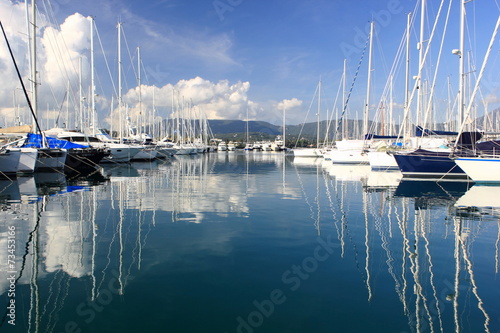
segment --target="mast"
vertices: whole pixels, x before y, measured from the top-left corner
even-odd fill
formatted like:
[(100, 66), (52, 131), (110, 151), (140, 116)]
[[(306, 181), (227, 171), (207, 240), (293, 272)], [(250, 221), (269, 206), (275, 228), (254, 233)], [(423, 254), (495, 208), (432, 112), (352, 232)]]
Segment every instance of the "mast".
[(319, 82), (318, 89), (318, 102), (317, 121), (317, 147), (319, 150), (320, 140), (320, 110), (321, 104), (320, 106), (321, 100), (321, 77)]
[(465, 0), (460, 0), (460, 30), (459, 53), (458, 51), (459, 59), (459, 97), (458, 95), (459, 103), (459, 107), (457, 123), (458, 124), (457, 129), (461, 127), (464, 115), (465, 100), (464, 87), (465, 86), (464, 82), (465, 78), (464, 69), (464, 46), (465, 40), (464, 36), (465, 24)]
[(93, 17), (90, 17), (90, 60), (91, 74), (90, 72), (91, 78), (91, 88), (90, 92), (91, 96), (91, 107), (92, 131), (92, 135), (95, 136), (96, 132), (95, 111), (96, 113), (95, 106), (95, 91), (94, 62), (94, 42), (93, 37), (94, 31), (93, 30), (94, 21)]
[[(82, 59), (83, 58), (79, 57), (79, 104), (80, 130), (83, 130), (83, 100), (82, 81)], [(68, 98), (69, 96), (69, 80), (68, 82)], [(68, 117), (68, 125), (69, 123), (69, 115)], [(69, 98), (68, 101), (69, 103)]]
[(370, 31), (369, 52), (368, 73), (367, 84), (366, 103), (364, 112), (363, 131), (363, 138), (368, 132), (368, 122), (370, 102), (371, 83), (372, 61), (373, 39), (374, 25), (374, 21), (372, 21), (370, 27)]
[[(138, 89), (139, 97), (138, 95), (139, 101), (139, 118), (143, 127), (143, 131), (145, 129), (145, 125), (144, 118), (142, 114), (142, 99), (141, 80), (141, 64), (140, 49), (138, 46), (137, 49), (138, 59), (137, 57), (138, 65), (138, 79), (137, 77), (138, 85)], [(138, 133), (136, 134), (139, 134), (139, 129), (138, 127)]]
[[(346, 86), (346, 59), (344, 59), (343, 66), (343, 84), (342, 105), (346, 105), (346, 91), (347, 93)], [(347, 139), (347, 135), (348, 125), (345, 121), (345, 114), (340, 116), (343, 118), (341, 119), (342, 125), (342, 132), (341, 139)]]
[(122, 103), (122, 97), (121, 76), (121, 26), (122, 22), (119, 22), (117, 26), (118, 36), (118, 101), (119, 123), (119, 135), (120, 143), (123, 143), (123, 130), (122, 125), (123, 127), (122, 114), (122, 109), (121, 111)]
[(283, 105), (283, 147), (286, 148), (286, 106), (284, 102)]
[(417, 111), (416, 124), (424, 127), (424, 124), (420, 124), (421, 118), (421, 111), (422, 105), (421, 107), (422, 101), (421, 102), (422, 94), (422, 77), (421, 79), (423, 63), (424, 48), (423, 46), (425, 29), (425, 14), (426, 0), (422, 0), (421, 14), (420, 31), (420, 39), (418, 44), (419, 56), (419, 72), (417, 78), (417, 85), (418, 89), (417, 100), (417, 107), (416, 105)]
[[(410, 37), (411, 17), (411, 13), (408, 13), (407, 19), (406, 40), (406, 53), (405, 76), (405, 95), (404, 106), (405, 110), (409, 108), (409, 87), (410, 65)], [(403, 135), (406, 139), (411, 135), (410, 131), (409, 120), (406, 116), (403, 123), (404, 130), (403, 128)]]
[[(36, 56), (36, 7), (35, 0), (32, 0), (32, 15), (31, 30), (31, 35), (29, 39), (31, 38), (31, 54), (30, 58), (31, 64), (31, 72), (32, 94), (32, 105), (34, 116), (34, 118), (38, 116), (38, 107), (37, 84), (37, 80), (36, 75), (37, 71)], [(35, 119), (33, 119), (34, 125), (35, 127)]]

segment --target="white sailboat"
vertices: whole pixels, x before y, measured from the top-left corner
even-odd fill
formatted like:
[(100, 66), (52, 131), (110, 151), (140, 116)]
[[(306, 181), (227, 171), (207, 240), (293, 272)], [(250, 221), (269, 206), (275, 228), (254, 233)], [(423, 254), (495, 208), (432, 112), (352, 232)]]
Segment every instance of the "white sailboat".
[(320, 120), (321, 98), (321, 79), (318, 84), (318, 99), (317, 122), (317, 138), (316, 147), (314, 148), (294, 148), (292, 151), (294, 157), (302, 158), (303, 157), (307, 157), (314, 158), (323, 157), (323, 156), (319, 148), (320, 134)]
[[(366, 140), (362, 139), (352, 140), (345, 139), (336, 142), (336, 147), (329, 152), (329, 158), (333, 164), (369, 164), (368, 154), (366, 154), (367, 144)], [(368, 122), (370, 103), (371, 82), (372, 62), (373, 43), (374, 23), (373, 20), (370, 25), (369, 47), (368, 71), (366, 101), (363, 120), (363, 136), (368, 132)]]
[[(455, 163), (474, 181), (480, 183), (500, 183), (500, 149), (493, 148), (490, 154), (476, 157), (460, 157), (455, 159)], [(467, 116), (464, 117), (462, 125), (462, 129), (465, 126), (473, 100), (478, 88), (478, 84), (484, 72), (484, 66), (488, 57), (500, 25), (500, 16), (499, 14), (494, 32), (491, 38), (489, 47), (485, 57), (485, 61), (483, 64), (472, 95), (471, 100), (466, 112)]]

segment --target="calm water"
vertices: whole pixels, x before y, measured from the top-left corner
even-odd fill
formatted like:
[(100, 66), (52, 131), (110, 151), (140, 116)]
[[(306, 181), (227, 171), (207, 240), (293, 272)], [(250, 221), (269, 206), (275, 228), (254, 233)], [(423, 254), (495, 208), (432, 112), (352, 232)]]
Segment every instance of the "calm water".
[(1, 332), (419, 332), (500, 332), (499, 218), (500, 214), (500, 187), (478, 187), (465, 183), (399, 182), (399, 173), (371, 173), (368, 167), (333, 166), (325, 161), (288, 158), (284, 154), (254, 153), (216, 153), (204, 156), (178, 157), (162, 162), (105, 167), (100, 174), (88, 179), (71, 179), (49, 174), (0, 182), (0, 256)]

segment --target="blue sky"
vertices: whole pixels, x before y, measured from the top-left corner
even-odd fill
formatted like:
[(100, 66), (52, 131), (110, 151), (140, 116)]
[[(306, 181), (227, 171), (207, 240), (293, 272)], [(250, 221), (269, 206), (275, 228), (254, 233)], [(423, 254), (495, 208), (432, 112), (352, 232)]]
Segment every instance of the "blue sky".
[[(130, 113), (137, 111), (137, 82), (133, 70), (136, 48), (140, 46), (143, 69), (142, 76), (143, 108), (152, 108), (152, 86), (155, 91), (156, 116), (167, 117), (171, 114), (172, 90), (176, 99), (190, 102), (210, 118), (243, 119), (249, 118), (281, 124), (282, 108), (287, 107), (287, 124), (315, 120), (316, 101), (312, 102), (318, 82), (322, 80), (321, 118), (325, 119), (333, 107), (343, 69), (343, 60), (347, 57), (347, 86), (351, 85), (360, 57), (370, 20), (375, 20), (376, 32), (374, 41), (371, 106), (371, 119), (375, 116), (377, 106), (382, 97), (396, 53), (406, 27), (407, 13), (414, 11), (418, 4), (416, 0), (377, 0), (371, 1), (309, 0), (269, 1), (231, 0), (183, 1), (179, 0), (139, 1), (124, 0), (100, 1), (59, 0), (50, 2), (56, 19), (47, 21), (57, 30), (56, 23), (63, 25), (67, 32), (66, 39), (79, 40), (84, 45), (68, 47), (83, 57), (84, 69), (88, 60), (88, 32), (84, 22), (84, 17), (93, 16), (110, 66), (111, 78), (107, 72), (100, 47), (96, 45), (97, 89), (99, 96), (99, 117), (101, 122), (110, 122), (109, 104), (113, 95), (111, 80), (116, 84), (116, 23), (121, 20), (131, 59), (124, 45), (122, 50), (124, 79), (123, 92)], [(499, 13), (497, 1), (476, 0), (467, 5), (467, 51), (473, 68), (479, 69)], [(452, 3), (447, 34), (436, 81), (435, 119), (443, 121), (447, 104), (448, 82), (450, 76), (452, 94), (456, 94), (458, 83), (458, 60), (450, 51), (458, 46), (458, 28), (459, 0)], [(496, 107), (498, 88), (498, 43), (497, 37), (482, 90), (485, 99), (488, 95), (489, 109)], [(360, 117), (366, 97), (367, 57), (365, 54), (349, 105), (349, 118)], [(448, 1), (444, 1), (444, 9), (425, 70), (428, 83), (433, 80)], [(19, 10), (8, 12), (17, 2), (0, 0), (3, 9), (0, 18), (20, 40), (22, 25), (17, 18)], [(403, 104), (404, 84), (404, 66), (400, 64), (394, 78), (394, 106)], [(417, 73), (417, 38), (419, 29), (420, 13), (416, 13), (411, 35), (412, 77)], [(0, 94), (0, 107), (7, 118), (12, 117), (12, 94), (7, 87)], [(428, 38), (441, 1), (432, 1), (428, 6), (426, 32)], [(42, 103), (53, 117), (60, 108), (55, 101)], [(48, 2), (40, 0), (39, 11), (47, 17)], [(3, 55), (0, 70), (10, 65)], [(53, 90), (65, 87), (60, 81)], [(81, 28), (87, 36), (77, 35)], [(71, 16), (72, 24), (63, 24)], [(84, 74), (85, 85), (89, 76)], [(342, 109), (339, 101), (336, 109)]]

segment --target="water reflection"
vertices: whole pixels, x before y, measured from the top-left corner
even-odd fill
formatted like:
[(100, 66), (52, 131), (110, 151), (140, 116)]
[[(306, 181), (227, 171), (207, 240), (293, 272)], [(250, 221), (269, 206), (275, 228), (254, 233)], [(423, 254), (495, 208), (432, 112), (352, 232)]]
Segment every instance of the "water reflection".
[[(328, 260), (310, 274), (310, 280), (303, 279), (304, 288), (289, 296), (282, 311), (268, 317), (261, 331), (305, 331), (295, 322), (315, 320), (311, 332), (376, 330), (377, 324), (388, 325), (379, 331), (443, 332), (448, 331), (495, 332), (500, 329), (498, 299), (500, 292), (497, 281), (500, 237), (498, 187), (472, 186), (468, 183), (400, 182), (400, 173), (374, 173), (366, 166), (334, 166), (321, 160), (291, 158), (281, 154), (253, 152), (180, 156), (160, 162), (105, 166), (99, 173), (75, 179), (59, 174), (40, 174), (11, 181), (0, 181), (0, 248), (7, 249), (9, 227), (15, 226), (16, 249), (13, 269), (9, 266), (9, 252), (0, 252), (0, 294), (7, 295), (10, 287), (6, 272), (13, 271), (16, 277), (17, 327), (9, 325), (6, 311), (8, 296), (1, 299), (2, 331), (44, 332), (72, 330), (112, 332), (135, 331), (159, 331), (168, 322), (182, 321), (173, 331), (199, 331), (191, 318), (207, 314), (206, 331), (234, 331), (239, 317), (263, 294), (280, 287), (276, 281), (291, 264), (310, 256), (310, 244), (329, 237), (338, 246)], [(165, 317), (132, 326), (126, 317), (137, 310), (137, 302), (143, 302), (146, 312), (161, 311)], [(340, 318), (332, 327), (331, 316), (343, 311), (355, 317), (373, 318), (365, 322)], [(303, 310), (312, 307), (320, 313), (314, 314)], [(282, 313), (294, 313), (298, 318), (290, 318)], [(318, 294), (312, 291), (307, 283), (319, 289)]]
[[(337, 172), (333, 172), (331, 167), (324, 171), (342, 182), (337, 186), (338, 206), (331, 211), (340, 218), (334, 218), (342, 250), (341, 255), (346, 257), (346, 240), (353, 242), (354, 258), (357, 267), (366, 267), (363, 276), (369, 302), (376, 296), (371, 278), (375, 264), (371, 262), (372, 253), (383, 252), (387, 271), (393, 282), (393, 287), (412, 331), (421, 332), (448, 331), (479, 331), (490, 332), (498, 329), (498, 321), (492, 322), (491, 312), (498, 319), (498, 302), (490, 294), (492, 286), (496, 286), (494, 294), (500, 295), (493, 275), (498, 273), (498, 253), (500, 237), (500, 222), (483, 224), (476, 214), (498, 216), (500, 205), (498, 200), (500, 187), (473, 186), (467, 183), (412, 181), (383, 182), (382, 186), (370, 180), (381, 176), (371, 171), (366, 182), (366, 172), (352, 172), (352, 168), (337, 165)], [(345, 185), (355, 180), (364, 185), (367, 192), (361, 196), (363, 205), (356, 213), (350, 214), (350, 204)], [(364, 243), (359, 232), (356, 242), (352, 232), (354, 221), (358, 228), (365, 227)], [(477, 272), (492, 276), (485, 279), (483, 275)], [(494, 257), (494, 268), (490, 263)], [(374, 245), (381, 247), (374, 250)]]

